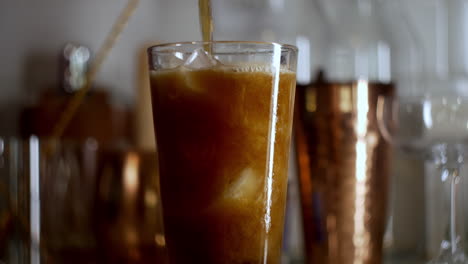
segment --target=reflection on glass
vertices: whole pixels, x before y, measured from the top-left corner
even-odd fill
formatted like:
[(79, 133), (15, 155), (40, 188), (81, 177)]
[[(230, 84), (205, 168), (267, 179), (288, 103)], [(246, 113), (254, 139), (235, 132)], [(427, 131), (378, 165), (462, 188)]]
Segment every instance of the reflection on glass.
[(0, 167), (0, 245), (0, 261), (17, 264), (56, 263), (165, 263), (165, 240), (160, 216), (159, 191), (157, 168), (154, 159), (155, 153), (132, 150), (100, 149), (96, 141), (91, 139), (83, 143), (61, 142), (53, 142), (51, 153), (44, 152), (45, 146), (52, 142), (33, 137), (28, 141), (14, 140), (4, 140), (0, 155), (0, 159), (5, 162)]

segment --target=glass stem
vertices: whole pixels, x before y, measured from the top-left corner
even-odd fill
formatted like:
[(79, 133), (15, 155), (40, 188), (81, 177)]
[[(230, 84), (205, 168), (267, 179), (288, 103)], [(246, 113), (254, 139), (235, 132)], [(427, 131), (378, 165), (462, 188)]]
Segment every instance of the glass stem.
[(457, 223), (456, 219), (457, 215), (457, 206), (456, 202), (457, 194), (457, 186), (460, 180), (459, 177), (459, 168), (450, 168), (452, 169), (445, 168), (443, 172), (444, 173), (448, 174), (450, 182), (450, 218), (449, 222), (450, 226), (450, 233), (451, 251), (453, 255), (457, 250), (457, 240), (458, 236), (457, 231), (457, 226), (456, 228)]

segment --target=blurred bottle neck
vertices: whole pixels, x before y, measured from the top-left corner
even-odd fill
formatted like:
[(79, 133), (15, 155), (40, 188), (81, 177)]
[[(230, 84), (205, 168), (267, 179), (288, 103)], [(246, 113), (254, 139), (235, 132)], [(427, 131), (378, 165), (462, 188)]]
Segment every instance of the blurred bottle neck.
[(365, 17), (369, 17), (372, 16), (373, 12), (375, 12), (375, 0), (353, 0), (354, 4), (356, 8), (356, 12), (361, 16)]
[(328, 47), (326, 73), (332, 80), (339, 81), (346, 81), (363, 79), (387, 83), (391, 80), (390, 60), (391, 56), (390, 44), (384, 31), (384, 24), (379, 14), (378, 0), (321, 0), (321, 3), (328, 8), (327, 12), (330, 22), (331, 41)]
[(348, 34), (356, 34), (357, 31), (360, 34), (364, 34), (365, 32), (374, 31), (374, 29), (379, 23), (380, 18), (378, 14), (378, 0), (317, 0), (326, 15), (326, 19), (333, 34), (347, 35)]

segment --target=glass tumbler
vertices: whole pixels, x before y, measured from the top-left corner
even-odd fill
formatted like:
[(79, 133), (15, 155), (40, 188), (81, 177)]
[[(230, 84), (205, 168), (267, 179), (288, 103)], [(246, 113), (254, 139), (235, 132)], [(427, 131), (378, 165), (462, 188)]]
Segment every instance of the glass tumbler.
[[(185, 43), (163, 44), (149, 48), (153, 113), (160, 170), (161, 195), (167, 247), (171, 263), (280, 263), (280, 258), (287, 184), (287, 172), (293, 110), (297, 50), (294, 46), (257, 42), (189, 42)], [(210, 52), (204, 50), (208, 45)]]

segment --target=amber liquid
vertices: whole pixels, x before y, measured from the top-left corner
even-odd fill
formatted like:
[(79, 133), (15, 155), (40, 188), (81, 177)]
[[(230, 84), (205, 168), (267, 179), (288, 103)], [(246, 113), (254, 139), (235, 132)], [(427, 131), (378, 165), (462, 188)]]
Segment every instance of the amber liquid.
[(308, 263), (315, 264), (349, 264), (353, 263), (374, 264), (382, 262), (382, 239), (385, 226), (386, 208), (391, 151), (389, 144), (381, 136), (377, 122), (377, 103), (379, 98), (393, 98), (395, 88), (390, 84), (372, 83), (362, 82), (336, 83), (318, 82), (307, 86), (297, 86), (295, 117), (295, 129), (303, 215), (304, 230)]
[(172, 70), (152, 73), (151, 82), (154, 118), (159, 157), (161, 190), (166, 240), (171, 263), (225, 263), (280, 263), (280, 258), (287, 180), (288, 154), (292, 122), (292, 109), (295, 86), (295, 73), (281, 73), (277, 82), (271, 73), (259, 71), (239, 71), (224, 69)]

